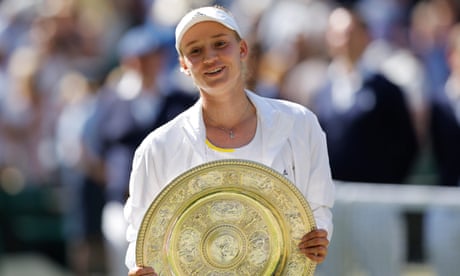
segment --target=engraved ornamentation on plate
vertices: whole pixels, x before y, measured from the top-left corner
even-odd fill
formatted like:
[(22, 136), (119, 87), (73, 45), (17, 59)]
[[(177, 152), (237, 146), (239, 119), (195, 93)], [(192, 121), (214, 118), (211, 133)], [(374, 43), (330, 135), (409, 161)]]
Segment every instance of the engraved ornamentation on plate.
[(170, 183), (160, 194), (147, 211), (139, 231), (136, 252), (137, 264), (153, 266), (160, 275), (206, 275), (212, 276), (271, 275), (312, 275), (316, 265), (298, 251), (297, 246), (302, 236), (315, 227), (311, 211), (300, 192), (283, 176), (260, 164), (242, 160), (224, 160), (204, 164), (183, 174)]

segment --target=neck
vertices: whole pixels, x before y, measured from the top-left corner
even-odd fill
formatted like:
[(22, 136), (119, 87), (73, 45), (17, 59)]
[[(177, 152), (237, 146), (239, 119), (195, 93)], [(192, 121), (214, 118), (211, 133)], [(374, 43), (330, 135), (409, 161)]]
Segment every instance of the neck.
[(249, 99), (246, 96), (234, 104), (228, 103), (222, 105), (210, 104), (205, 105), (203, 102), (203, 119), (208, 131), (211, 130), (217, 131), (223, 135), (231, 139), (235, 138), (235, 136), (240, 136), (242, 130), (246, 124), (253, 116), (253, 108)]
[[(247, 99), (246, 101), (240, 104), (236, 104), (232, 106), (230, 105), (231, 108), (229, 109), (227, 104), (225, 108), (207, 109), (203, 106), (203, 117), (206, 123), (211, 126), (224, 128), (231, 129), (235, 127), (244, 120), (249, 112), (251, 105), (250, 101)], [(212, 110), (218, 111), (213, 113)]]
[(203, 101), (202, 103), (203, 113), (203, 117), (207, 122), (213, 126), (218, 126), (227, 128), (231, 129), (243, 119), (251, 105), (249, 99), (244, 91), (240, 93), (229, 93), (216, 95), (204, 94), (202, 97)]

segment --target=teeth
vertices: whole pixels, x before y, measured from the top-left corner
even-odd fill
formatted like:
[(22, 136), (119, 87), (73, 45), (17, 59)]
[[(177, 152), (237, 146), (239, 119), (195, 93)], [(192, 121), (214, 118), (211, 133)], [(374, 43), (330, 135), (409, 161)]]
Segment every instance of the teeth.
[(221, 68), (217, 68), (217, 69), (210, 71), (207, 73), (211, 74), (219, 72), (223, 69)]

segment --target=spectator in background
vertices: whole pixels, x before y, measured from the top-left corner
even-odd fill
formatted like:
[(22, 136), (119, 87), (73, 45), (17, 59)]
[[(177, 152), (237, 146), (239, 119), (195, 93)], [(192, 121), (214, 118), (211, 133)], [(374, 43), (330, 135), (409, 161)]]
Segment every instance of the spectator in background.
[[(460, 188), (460, 182), (460, 63), (460, 24), (456, 24), (451, 28), (446, 51), (447, 53), (447, 63), (450, 69), (450, 73), (443, 90), (433, 91), (431, 102), (431, 132), (433, 152), (439, 174), (439, 181), (437, 185)], [(441, 276), (458, 274), (458, 262), (460, 258), (459, 250), (460, 246), (460, 212), (455, 209), (441, 205), (435, 206), (428, 210), (425, 220), (426, 250), (429, 262), (432, 264), (436, 273)]]
[[(313, 109), (327, 135), (328, 146), (332, 175), (335, 180), (358, 182), (389, 183), (403, 183), (409, 175), (418, 150), (418, 142), (406, 96), (402, 89), (393, 83), (374, 67), (368, 64), (373, 57), (368, 55), (372, 38), (366, 23), (358, 13), (349, 8), (340, 7), (331, 12), (329, 19), (329, 27), (327, 33), (327, 41), (332, 59), (325, 84), (315, 95)], [(374, 206), (362, 206), (356, 204), (351, 206), (336, 206), (337, 218), (348, 217), (346, 222), (337, 224), (337, 231), (343, 233), (331, 247), (331, 256), (324, 268), (331, 270), (325, 275), (345, 275), (353, 271), (344, 267), (346, 258), (351, 258), (352, 263), (372, 275), (399, 275), (405, 255), (405, 241), (401, 219), (392, 208)]]
[[(99, 239), (93, 237), (100, 235), (100, 221), (97, 216), (98, 203), (104, 202), (98, 196), (101, 182), (88, 175), (87, 168), (99, 169), (85, 158), (82, 136), (85, 122), (90, 112), (89, 77), (94, 83), (106, 68), (106, 55), (100, 55), (103, 44), (99, 43), (105, 36), (98, 32), (103, 28), (103, 19), (97, 27), (92, 19), (82, 8), (80, 1), (58, 1), (32, 2), (2, 1), (0, 8), (5, 25), (1, 33), (4, 62), (8, 65), (0, 98), (0, 131), (1, 141), (0, 160), (5, 160), (6, 173), (10, 176), (8, 181), (16, 185), (14, 193), (28, 192), (37, 193), (64, 187), (63, 200), (58, 202), (46, 199), (46, 204), (35, 203), (33, 213), (24, 213), (38, 221), (50, 212), (49, 206), (58, 206), (63, 201), (65, 221), (63, 236), (57, 235), (52, 238), (67, 244), (69, 256), (67, 260), (63, 254), (59, 254), (61, 259), (68, 262), (69, 266), (76, 275), (82, 275), (88, 272), (92, 263), (102, 266), (96, 257), (104, 258), (96, 249)], [(52, 251), (58, 249), (43, 235), (53, 235), (37, 227), (33, 229), (36, 240), (35, 244), (18, 235), (13, 235), (10, 242), (14, 251), (23, 246), (34, 248), (43, 244)], [(59, 222), (61, 213), (53, 209), (52, 218)], [(19, 203), (11, 207), (21, 210), (27, 208)], [(11, 219), (11, 225), (17, 225), (21, 217)], [(43, 226), (51, 219), (45, 218)], [(1, 174), (2, 184), (5, 177)], [(56, 233), (61, 233), (57, 226)], [(13, 176), (16, 181), (10, 181)], [(13, 233), (19, 232), (14, 228)], [(88, 165), (84, 169), (82, 164)]]
[(411, 27), (410, 31), (411, 47), (414, 53), (419, 56), (427, 73), (426, 85), (428, 85), (430, 92), (442, 90), (449, 75), (449, 66), (446, 60), (446, 48), (448, 33), (453, 24), (458, 20), (460, 8), (458, 1), (452, 0), (429, 0), (425, 1), (419, 1), (415, 4), (410, 16)]
[[(51, 133), (56, 137), (55, 150), (58, 159), (59, 177), (56, 181), (64, 187), (64, 234), (67, 250), (67, 260), (71, 271), (77, 275), (87, 275), (91, 273), (105, 273), (107, 270), (101, 225), (102, 219), (101, 215), (105, 201), (104, 191), (106, 184), (103, 161), (100, 157), (91, 123), (90, 119), (96, 112), (96, 92), (113, 60), (113, 42), (124, 26), (116, 16), (115, 8), (109, 9), (111, 4), (103, 1), (95, 3), (84, 3), (80, 1), (73, 0), (69, 1), (52, 1), (37, 7), (38, 15), (30, 26), (31, 42), (39, 48), (43, 59), (39, 84), (45, 89), (47, 101), (58, 105), (59, 111), (56, 115), (56, 131)], [(95, 5), (104, 12), (96, 15), (92, 12)]]
[(13, 51), (8, 63), (4, 89), (4, 95), (0, 105), (0, 123), (2, 138), (2, 158), (5, 166), (12, 170), (16, 170), (21, 176), (23, 186), (37, 186), (47, 184), (50, 180), (51, 165), (53, 158), (52, 153), (49, 159), (50, 163), (44, 162), (41, 150), (50, 149), (45, 146), (49, 145), (53, 132), (53, 120), (54, 110), (47, 105), (47, 100), (46, 93), (39, 87), (37, 82), (41, 64), (40, 55), (35, 48), (23, 46), (18, 48)]
[[(317, 65), (318, 57), (323, 58), (325, 53), (323, 39), (323, 34), (327, 24), (327, 15), (330, 11), (330, 4), (326, 1), (303, 1), (288, 0), (284, 1), (275, 1), (260, 16), (257, 27), (254, 33), (260, 50), (258, 66), (254, 66), (256, 78), (254, 89), (265, 96), (285, 99), (308, 105), (304, 99), (309, 97), (308, 93), (323, 73)], [(301, 62), (306, 63), (310, 70), (301, 72), (297, 75), (305, 73), (302, 77), (290, 76)], [(295, 88), (283, 87), (287, 77)], [(286, 18), (298, 18), (294, 21), (284, 20)], [(304, 84), (299, 84), (299, 77)]]
[[(283, 17), (304, 17), (302, 23), (298, 24), (296, 28), (290, 28), (291, 38), (284, 41), (273, 36), (271, 44), (282, 44), (285, 52), (284, 54), (297, 58), (286, 70), (281, 78), (279, 86), (279, 97), (299, 103), (309, 108), (313, 108), (312, 103), (313, 93), (317, 91), (318, 87), (323, 84), (328, 64), (327, 48), (325, 44), (324, 36), (328, 23), (328, 17), (333, 7), (331, 3), (327, 1), (309, 1), (305, 2), (293, 1), (281, 1), (285, 4), (291, 2), (290, 12)], [(272, 16), (274, 22), (266, 27), (276, 26), (278, 19)], [(269, 34), (273, 34), (270, 30), (266, 30)], [(275, 4), (274, 8), (278, 7)]]
[(59, 168), (59, 181), (64, 189), (63, 212), (63, 226), (67, 252), (67, 260), (70, 270), (77, 275), (86, 275), (91, 272), (105, 272), (105, 265), (100, 227), (100, 214), (102, 209), (104, 180), (101, 174), (102, 164), (93, 151), (87, 125), (89, 119), (95, 111), (95, 92), (91, 90), (88, 80), (81, 74), (74, 72), (66, 75), (60, 80), (59, 102), (64, 107), (57, 120), (56, 129), (56, 151)]
[(361, 20), (358, 14), (343, 8), (338, 8), (330, 15), (330, 27), (327, 35), (328, 43), (332, 59), (328, 72), (328, 78), (325, 85), (318, 92), (315, 99), (314, 110), (318, 115), (321, 123), (328, 135), (329, 149), (331, 160), (333, 177), (338, 180), (350, 181), (400, 183), (404, 181), (410, 171), (417, 152), (418, 143), (406, 97), (402, 89), (390, 81), (380, 72), (368, 65), (373, 57), (365, 54), (372, 40), (367, 29), (365, 22)]
[(127, 245), (125, 237), (125, 231), (122, 207), (126, 199), (131, 165), (135, 150), (145, 136), (153, 130), (165, 123), (194, 103), (196, 96), (175, 89), (166, 77), (167, 69), (168, 53), (173, 41), (168, 34), (163, 34), (150, 24), (145, 24), (129, 29), (122, 37), (118, 46), (121, 63), (112, 73), (107, 82), (100, 92), (100, 98), (92, 121), (98, 152), (104, 167), (105, 197), (106, 201), (102, 216), (103, 230), (107, 247), (110, 275), (126, 275), (127, 271), (123, 263)]

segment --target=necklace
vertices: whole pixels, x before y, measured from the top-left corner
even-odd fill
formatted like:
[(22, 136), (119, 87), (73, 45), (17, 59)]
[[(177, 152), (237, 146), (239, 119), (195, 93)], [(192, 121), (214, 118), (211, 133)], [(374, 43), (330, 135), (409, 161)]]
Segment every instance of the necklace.
[(234, 128), (239, 124), (240, 124), (242, 119), (247, 112), (249, 108), (250, 104), (250, 101), (248, 100), (245, 110), (242, 113), (239, 119), (235, 125), (231, 128), (227, 128), (220, 126), (217, 125), (219, 124), (208, 115), (206, 115), (206, 119), (207, 119), (215, 125), (210, 127), (214, 127), (217, 128), (220, 130), (228, 134), (230, 139), (234, 139), (235, 137)]

